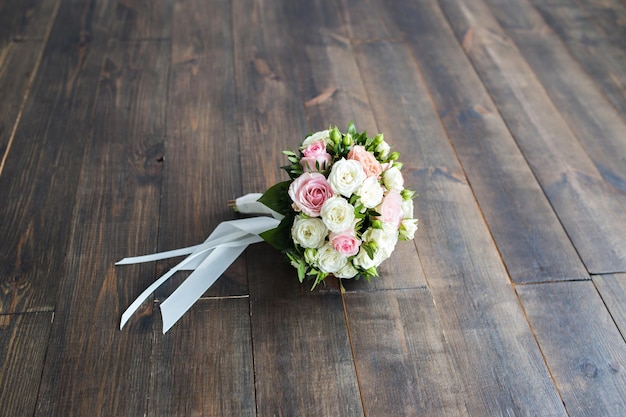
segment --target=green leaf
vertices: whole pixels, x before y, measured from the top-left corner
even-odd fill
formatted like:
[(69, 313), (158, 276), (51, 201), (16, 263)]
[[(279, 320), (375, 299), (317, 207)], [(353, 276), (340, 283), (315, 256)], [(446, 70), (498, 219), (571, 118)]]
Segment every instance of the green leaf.
[(277, 227), (261, 233), (259, 236), (264, 240), (275, 248), (282, 251), (293, 248), (293, 243), (291, 239), (291, 227), (293, 223), (294, 217), (293, 215), (289, 215), (283, 218)]
[(291, 181), (287, 180), (276, 184), (269, 188), (261, 197), (258, 201), (273, 210), (284, 215), (291, 213), (290, 207), (291, 201), (288, 195), (288, 191)]

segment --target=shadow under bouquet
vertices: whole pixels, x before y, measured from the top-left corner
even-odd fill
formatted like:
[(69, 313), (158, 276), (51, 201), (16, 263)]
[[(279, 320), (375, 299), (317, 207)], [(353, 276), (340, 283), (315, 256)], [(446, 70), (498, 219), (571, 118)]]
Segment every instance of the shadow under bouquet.
[(311, 279), (313, 289), (331, 275), (343, 279), (363, 277), (368, 280), (378, 275), (377, 268), (382, 262), (390, 257), (398, 241), (412, 239), (417, 229), (417, 220), (413, 217), (415, 192), (405, 189), (398, 152), (394, 152), (381, 134), (371, 137), (357, 131), (351, 122), (344, 134), (334, 127), (308, 135), (298, 149), (283, 151), (290, 163), (283, 167), (289, 175), (289, 180), (276, 184), (263, 193), (252, 193), (236, 199), (233, 205), (238, 212), (265, 215), (221, 222), (203, 243), (194, 246), (153, 254), (123, 259), (115, 265), (135, 264), (186, 255), (185, 259), (164, 274), (138, 296), (122, 315), (120, 329), (124, 326), (133, 314), (152, 293), (178, 271), (193, 271), (174, 292), (160, 304), (164, 333), (168, 331), (250, 244), (265, 241), (284, 252), (296, 270), (300, 282)]

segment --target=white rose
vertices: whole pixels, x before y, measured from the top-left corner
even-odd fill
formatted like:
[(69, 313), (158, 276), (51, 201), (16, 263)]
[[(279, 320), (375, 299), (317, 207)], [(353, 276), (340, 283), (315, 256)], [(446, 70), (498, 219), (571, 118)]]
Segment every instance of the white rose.
[(310, 144), (320, 140), (324, 140), (327, 145), (332, 143), (332, 142), (329, 135), (329, 130), (323, 130), (325, 131), (321, 131), (314, 133), (306, 138), (303, 142), (301, 146), (301, 150), (309, 146)]
[(414, 237), (414, 235), (418, 228), (417, 224), (418, 220), (416, 219), (404, 219), (401, 224), (399, 229), (400, 237), (404, 240), (412, 240)]
[(331, 245), (327, 243), (320, 248), (317, 253), (317, 263), (319, 268), (322, 272), (331, 273), (336, 273), (340, 270), (346, 265), (347, 261), (347, 257), (346, 257), (334, 249)]
[(382, 229), (369, 228), (363, 235), (361, 240), (368, 242), (374, 242), (378, 247), (377, 253), (380, 251), (385, 260), (389, 257), (395, 248), (398, 240), (398, 232), (393, 226), (383, 223)]
[(404, 184), (403, 175), (397, 167), (392, 167), (383, 172), (383, 181), (388, 190), (395, 189), (399, 191), (402, 191)]
[(352, 160), (341, 159), (334, 164), (329, 175), (328, 180), (333, 190), (334, 191), (348, 198), (358, 189), (366, 178), (366, 174), (358, 161)]
[(412, 198), (407, 200), (403, 200), (402, 204), (403, 218), (405, 219), (409, 219), (413, 218), (414, 206)]
[(347, 262), (342, 268), (335, 273), (335, 276), (339, 278), (347, 279), (355, 277), (358, 273), (358, 270), (349, 262)]
[(359, 267), (365, 270), (369, 269), (373, 267), (377, 267), (386, 259), (383, 254), (380, 250), (374, 251), (374, 257), (370, 258), (369, 254), (364, 250), (366, 249), (361, 248), (358, 254), (353, 258), (353, 262), (354, 266)]
[(362, 184), (357, 191), (357, 194), (360, 196), (360, 200), (363, 205), (368, 208), (373, 208), (380, 204), (382, 201), (384, 189), (380, 185), (376, 177), (372, 176), (365, 179)]
[(330, 231), (337, 233), (342, 232), (351, 228), (355, 219), (354, 208), (348, 201), (341, 197), (332, 197), (325, 201), (321, 209), (321, 217), (324, 224)]
[(383, 140), (380, 144), (377, 145), (376, 150), (376, 151), (380, 153), (380, 157), (384, 159), (385, 157), (386, 159), (389, 154), (391, 149), (389, 144)]
[(327, 229), (323, 222), (318, 218), (305, 218), (301, 216), (298, 216), (295, 221), (291, 229), (291, 234), (294, 242), (305, 248), (318, 248), (322, 246), (328, 233)]

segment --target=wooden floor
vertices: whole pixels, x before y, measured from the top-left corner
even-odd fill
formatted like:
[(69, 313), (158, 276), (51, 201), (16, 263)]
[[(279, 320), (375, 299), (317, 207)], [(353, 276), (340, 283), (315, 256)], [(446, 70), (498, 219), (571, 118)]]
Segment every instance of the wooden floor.
[[(626, 0), (591, 0), (0, 0), (0, 416), (244, 416), (365, 417), (428, 416), (626, 416)], [(278, 167), (287, 163), (280, 150), (298, 145), (305, 133), (335, 124), (344, 129), (351, 120), (370, 133), (382, 132), (402, 155), (407, 186), (419, 192), (416, 209), (421, 224), (414, 243), (402, 243), (374, 282), (346, 282), (346, 293), (298, 284), (295, 270), (265, 243), (252, 246), (167, 335), (162, 334), (159, 304), (185, 277), (159, 290), (121, 332), (118, 327), (121, 313), (144, 288), (179, 260), (116, 268), (113, 263), (123, 257), (200, 244), (219, 222), (237, 217), (225, 202), (247, 192), (260, 192), (285, 177)]]

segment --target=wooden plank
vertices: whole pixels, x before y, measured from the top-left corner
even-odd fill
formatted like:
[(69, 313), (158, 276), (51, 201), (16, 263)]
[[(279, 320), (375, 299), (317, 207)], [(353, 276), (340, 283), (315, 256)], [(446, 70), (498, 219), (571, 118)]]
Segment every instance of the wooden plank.
[(402, 39), (402, 33), (388, 17), (386, 9), (389, 5), (377, 1), (365, 0), (336, 0), (338, 13), (345, 25), (346, 32), (351, 40), (355, 42), (388, 40), (391, 41), (398, 41)]
[[(248, 274), (250, 293), (253, 347), (256, 380), (257, 414), (261, 416), (278, 415), (362, 416), (363, 413), (344, 315), (341, 297), (336, 291), (329, 292), (322, 287), (314, 292), (309, 291), (310, 285), (299, 283), (294, 269), (283, 261), (283, 256), (266, 245), (260, 244), (248, 249)], [(283, 148), (298, 146), (306, 132), (304, 105), (298, 90), (294, 59), (285, 25), (284, 4), (277, 2), (260, 4), (245, 0), (233, 2), (234, 40), (239, 134), (244, 192), (260, 192), (287, 176), (278, 169), (284, 162)]]
[(626, 274), (608, 274), (604, 275), (594, 275), (592, 279), (598, 290), (607, 308), (616, 324), (620, 330), (622, 337), (626, 338)]
[(154, 346), (151, 396), (136, 399), (148, 403), (149, 409), (147, 415), (178, 416), (256, 416), (252, 351), (250, 336), (249, 303), (248, 297), (201, 300), (165, 335), (158, 335)]
[(626, 65), (626, 52), (615, 43), (608, 39), (604, 31), (590, 14), (573, 0), (546, 1), (530, 1), (540, 13), (549, 26), (555, 31), (567, 46), (571, 54), (575, 57), (622, 116), (626, 114), (626, 74), (623, 70)]
[[(527, 415), (564, 416), (565, 412), (513, 290), (508, 276), (451, 145), (436, 113), (409, 48), (405, 44), (367, 43), (359, 46), (359, 66), (370, 69), (362, 74), (370, 97), (376, 97), (371, 104), (381, 128), (391, 136), (412, 138), (416, 145), (417, 169), (413, 173), (420, 188), (420, 214), (422, 225), (416, 237), (418, 252), (449, 346), (462, 386), (471, 394), (465, 406), (469, 415)], [(402, 12), (428, 19), (438, 25), (438, 20), (424, 10), (409, 9)]]
[(146, 312), (139, 313), (121, 333), (118, 323), (122, 312), (142, 290), (154, 280), (154, 265), (148, 264), (116, 268), (113, 262), (131, 254), (154, 252), (156, 248), (159, 202), (162, 177), (169, 43), (142, 42), (136, 43), (113, 42), (108, 45), (105, 62), (100, 81), (92, 135), (81, 169), (73, 173), (79, 178), (77, 203), (72, 216), (72, 231), (64, 265), (57, 273), (60, 277), (59, 298), (37, 412), (40, 416), (123, 415), (145, 415), (149, 390), (151, 346), (153, 339), (153, 320)]
[(460, 42), (467, 39), (471, 31), (471, 44), (467, 40), (465, 49), (503, 117), (570, 237), (587, 268), (591, 272), (617, 272), (626, 270), (626, 211), (612, 189), (604, 181), (601, 175), (534, 75), (532, 71), (510, 40), (506, 39), (485, 4), (478, 2), (460, 7), (455, 2), (442, 0), (441, 4)]
[[(504, 123), (498, 115), (496, 108), (445, 23), (436, 6), (429, 10), (419, 2), (419, 6), (389, 6), (388, 15), (380, 18), (396, 22), (395, 27), (405, 31), (427, 84), (432, 87), (430, 92), (451, 141), (467, 175), (511, 277), (516, 282), (529, 282), (547, 280), (586, 279), (587, 275), (569, 239)], [(404, 92), (399, 100), (408, 101)], [(417, 190), (423, 194), (418, 183)]]
[(616, 46), (624, 50), (626, 47), (623, 43), (624, 38), (626, 35), (626, 4), (620, 0), (602, 0), (596, 1), (582, 0), (578, 0), (577, 4), (584, 9), (603, 30), (604, 38), (608, 40)]
[(518, 286), (517, 290), (529, 320), (569, 414), (575, 416), (604, 416), (623, 415), (626, 411), (626, 380), (624, 368), (626, 361), (626, 344), (623, 339), (591, 282), (568, 282)]
[[(241, 192), (241, 177), (234, 115), (235, 111), (230, 7), (226, 1), (178, 1), (174, 6), (172, 49), (172, 66), (169, 83), (167, 112), (168, 118), (164, 176), (159, 233), (159, 250), (165, 250), (202, 243), (220, 221), (232, 219), (234, 214), (227, 206), (227, 202)], [(160, 321), (155, 327), (155, 339), (151, 374), (155, 376), (151, 385), (147, 415), (255, 416), (254, 373), (251, 346), (249, 304), (247, 294), (245, 263), (238, 263), (238, 267), (226, 272), (205, 295), (212, 299), (198, 301), (166, 335), (161, 335)], [(159, 274), (179, 260), (159, 264)], [(167, 296), (173, 285), (158, 291), (158, 297)], [(215, 296), (236, 296), (232, 299), (214, 299)]]
[(13, 42), (6, 45), (0, 52), (0, 91), (3, 98), (0, 102), (0, 175), (2, 174), (3, 162), (8, 156), (11, 138), (18, 123), (24, 101), (34, 78), (34, 72), (43, 47), (41, 42), (29, 42), (17, 43)]
[[(369, 99), (360, 76), (360, 71), (351, 44), (345, 36), (347, 29), (339, 21), (333, 1), (300, 4), (288, 3), (287, 12), (290, 36), (298, 47), (294, 49), (301, 90), (305, 101), (305, 110), (310, 131), (324, 130), (330, 124), (335, 124), (344, 132), (349, 121), (353, 121), (359, 131), (366, 130), (371, 136), (379, 133), (375, 120), (369, 105)], [(343, 280), (348, 291), (381, 289), (422, 287), (426, 285), (414, 242), (401, 242), (396, 248), (392, 257), (379, 268), (380, 277), (368, 283), (364, 280)], [(401, 160), (404, 164), (405, 187), (419, 192), (418, 185), (411, 174), (415, 168), (412, 152), (414, 148), (411, 140), (387, 137), (386, 140), (395, 146), (405, 156)]]
[(18, 124), (23, 104), (27, 96), (38, 66), (45, 39), (58, 10), (59, 0), (36, 0), (23, 2), (0, 2), (0, 89), (3, 99), (0, 103), (0, 176), (7, 157), (14, 131)]
[(318, 290), (311, 292), (309, 287), (298, 282), (290, 265), (285, 263), (281, 254), (266, 245), (259, 245), (247, 250), (250, 275), (252, 330), (256, 387), (257, 413), (261, 416), (293, 416), (297, 415), (316, 416), (364, 416), (340, 293), (334, 290)]
[(97, 2), (101, 9), (90, 8), (93, 4), (79, 6), (68, 0), (60, 8), (22, 116), (22, 120), (0, 178), (0, 194), (3, 198), (0, 208), (0, 234), (3, 238), (0, 244), (0, 263), (5, 266), (2, 285), (5, 289), (0, 295), (0, 313), (53, 310), (59, 279), (49, 279), (59, 273), (65, 255), (69, 236), (71, 215), (78, 181), (77, 174), (90, 133), (91, 118), (107, 33), (100, 29), (102, 22), (108, 21), (110, 14), (105, 2)]
[(30, 40), (43, 40), (47, 32), (50, 20), (54, 18), (55, 10), (58, 6), (61, 0), (27, 0), (18, 2), (12, 1), (4, 1), (0, 2), (0, 53), (8, 43)]
[[(508, 37), (512, 39), (548, 95), (585, 149), (606, 182), (610, 184), (616, 192), (615, 196), (626, 206), (626, 165), (623, 157), (626, 153), (626, 122), (601, 92), (597, 88), (594, 82), (570, 54), (565, 46), (555, 33), (548, 27), (539, 14), (531, 5), (524, 1), (506, 2), (487, 0), (491, 12)], [(489, 24), (490, 29), (504, 35), (497, 25)], [(486, 25), (485, 21), (481, 19), (481, 24)]]
[(171, 39), (172, 19), (175, 5), (179, 8), (181, 3), (165, 0), (153, 0), (149, 1), (141, 0), (118, 0), (116, 7), (116, 11), (112, 31), (112, 36), (122, 40)]
[(451, 354), (442, 325), (429, 290), (425, 289), (399, 290), (351, 293), (345, 295), (346, 312), (350, 329), (352, 346), (359, 377), (361, 393), (367, 416), (445, 416), (449, 417), (470, 415), (466, 407), (469, 395), (462, 383), (458, 368)]
[(34, 415), (35, 408), (42, 370), (53, 316), (52, 312), (43, 312), (39, 313), (33, 313), (9, 315), (0, 315), (0, 368), (0, 416), (8, 417)]
[[(226, 2), (189, 0), (176, 2), (174, 20), (174, 37), (172, 41), (172, 68), (170, 77), (166, 153), (166, 169), (164, 178), (159, 239), (159, 250), (163, 251), (202, 243), (221, 221), (233, 219), (235, 212), (228, 207), (228, 201), (241, 195), (241, 177), (235, 119), (235, 103), (230, 10)], [(206, 294), (218, 296), (247, 294), (245, 267), (238, 261)], [(166, 296), (179, 284), (180, 279), (173, 279), (170, 285), (166, 284), (156, 293), (159, 298)], [(181, 260), (172, 259), (159, 263), (159, 272), (165, 272)]]

